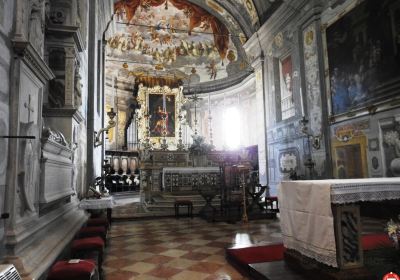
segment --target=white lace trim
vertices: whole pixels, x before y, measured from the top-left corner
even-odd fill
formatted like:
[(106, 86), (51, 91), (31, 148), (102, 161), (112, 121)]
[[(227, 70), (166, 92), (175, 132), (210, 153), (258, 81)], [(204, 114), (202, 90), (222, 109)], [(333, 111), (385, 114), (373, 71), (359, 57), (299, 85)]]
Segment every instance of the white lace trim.
[(350, 203), (361, 201), (378, 201), (396, 199), (400, 199), (400, 183), (369, 182), (371, 183), (353, 183), (333, 184), (331, 187), (331, 203), (335, 204), (339, 204)]
[(100, 199), (84, 199), (80, 201), (79, 207), (82, 209), (102, 209), (113, 208), (115, 203), (113, 197), (111, 196), (109, 197), (104, 197)]
[[(336, 254), (336, 250), (328, 250), (320, 248), (315, 247), (309, 244), (305, 244), (300, 241), (293, 238), (294, 237), (287, 236), (283, 236), (283, 244), (285, 244), (285, 247), (289, 249), (293, 249), (308, 257), (313, 259), (319, 262), (336, 268), (338, 267)], [(306, 248), (304, 247), (306, 246), (310, 247), (311, 246), (313, 247), (312, 249)]]

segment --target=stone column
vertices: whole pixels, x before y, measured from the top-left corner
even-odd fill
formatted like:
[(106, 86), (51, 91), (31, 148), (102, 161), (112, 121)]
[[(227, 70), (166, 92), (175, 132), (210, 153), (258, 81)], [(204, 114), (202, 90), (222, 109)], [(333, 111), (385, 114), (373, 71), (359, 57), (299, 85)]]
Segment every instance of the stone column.
[(66, 47), (65, 50), (65, 107), (74, 107), (74, 87), (75, 67), (75, 61), (76, 57), (74, 48), (72, 47)]
[(97, 24), (96, 12), (98, 8), (97, 1), (90, 1), (89, 6), (89, 29), (88, 52), (88, 93), (87, 116), (87, 174), (88, 183), (92, 181), (95, 177), (94, 156), (94, 142), (95, 120), (95, 116), (96, 112), (95, 108), (96, 104), (97, 86), (96, 87), (97, 81), (97, 64), (96, 62), (97, 50), (96, 46), (97, 42), (96, 38)]
[(259, 180), (260, 184), (264, 185), (268, 185), (267, 161), (267, 157), (266, 130), (267, 132), (266, 123), (266, 102), (264, 90), (265, 87), (264, 82), (264, 77), (265, 73), (264, 68), (264, 57), (261, 55), (253, 61), (252, 66), (255, 70), (256, 92), (256, 99), (257, 105), (256, 109), (257, 121), (257, 140), (258, 150), (259, 172)]

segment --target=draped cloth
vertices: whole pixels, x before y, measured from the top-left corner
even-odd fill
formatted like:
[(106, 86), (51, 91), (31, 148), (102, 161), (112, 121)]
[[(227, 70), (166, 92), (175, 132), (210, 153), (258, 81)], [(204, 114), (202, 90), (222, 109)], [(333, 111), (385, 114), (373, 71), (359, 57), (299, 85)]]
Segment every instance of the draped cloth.
[(280, 221), (284, 245), (288, 248), (296, 250), (302, 254), (333, 267), (338, 267), (336, 256), (336, 243), (334, 231), (334, 219), (331, 208), (332, 204), (339, 205), (349, 203), (355, 203), (365, 201), (378, 201), (400, 199), (400, 177), (392, 178), (345, 179), (312, 180), (298, 181), (282, 181), (279, 187), (278, 194), (280, 213)]
[(284, 246), (289, 249), (293, 249), (309, 257), (333, 267), (337, 267), (336, 252), (336, 246), (334, 228), (334, 220), (331, 207), (331, 199), (330, 195), (331, 183), (328, 181), (282, 181), (279, 188), (278, 196), (280, 212), (280, 221)]
[[(229, 42), (229, 32), (225, 25), (221, 23), (219, 19), (218, 19), (202, 8), (194, 4), (190, 3), (185, 0), (168, 0), (171, 4), (175, 6), (177, 9), (187, 11), (192, 11), (188, 14), (189, 18), (189, 27), (188, 34), (191, 35), (191, 31), (195, 28), (201, 25), (202, 22), (209, 21), (212, 30), (214, 38), (214, 42), (218, 50), (221, 59), (225, 58), (227, 53)], [(119, 14), (123, 9), (126, 12), (127, 22), (130, 22), (134, 16), (138, 7), (142, 5), (157, 6), (164, 4), (167, 0), (119, 0), (114, 5), (114, 9), (115, 13)]]

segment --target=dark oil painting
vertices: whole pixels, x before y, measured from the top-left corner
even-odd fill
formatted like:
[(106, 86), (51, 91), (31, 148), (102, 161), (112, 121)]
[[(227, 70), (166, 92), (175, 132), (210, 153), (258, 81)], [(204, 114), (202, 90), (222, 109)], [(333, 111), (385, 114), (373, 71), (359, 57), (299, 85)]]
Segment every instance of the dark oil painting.
[(326, 32), (332, 107), (333, 114), (345, 113), (354, 109), (371, 105), (377, 102), (385, 100), (397, 94), (400, 84), (400, 1), (390, 0), (381, 1), (367, 0), (357, 6), (327, 28)]
[(150, 137), (175, 137), (175, 95), (149, 94), (148, 99), (150, 119)]

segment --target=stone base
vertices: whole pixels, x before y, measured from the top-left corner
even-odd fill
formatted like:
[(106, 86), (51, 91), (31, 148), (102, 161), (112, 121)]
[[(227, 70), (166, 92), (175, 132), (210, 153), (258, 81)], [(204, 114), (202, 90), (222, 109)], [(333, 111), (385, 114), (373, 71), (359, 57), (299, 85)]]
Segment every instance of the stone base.
[(301, 272), (302, 275), (306, 275), (308, 279), (313, 279), (318, 280), (322, 279), (327, 280), (371, 280), (375, 279), (374, 275), (364, 267), (360, 268), (347, 269), (343, 270), (336, 269), (320, 263), (299, 253), (296, 251), (288, 249), (284, 254), (284, 259), (286, 264), (293, 270)]
[(74, 237), (76, 233), (87, 220), (87, 216), (84, 211), (79, 209), (76, 203), (70, 203), (70, 205), (66, 205), (50, 214), (42, 216), (37, 223), (37, 227), (29, 229), (31, 232), (28, 237), (15, 236), (11, 235), (7, 236), (8, 240), (6, 244), (7, 254), (2, 262), (14, 264), (19, 273), (24, 280), (30, 280), (37, 279), (45, 273)]

